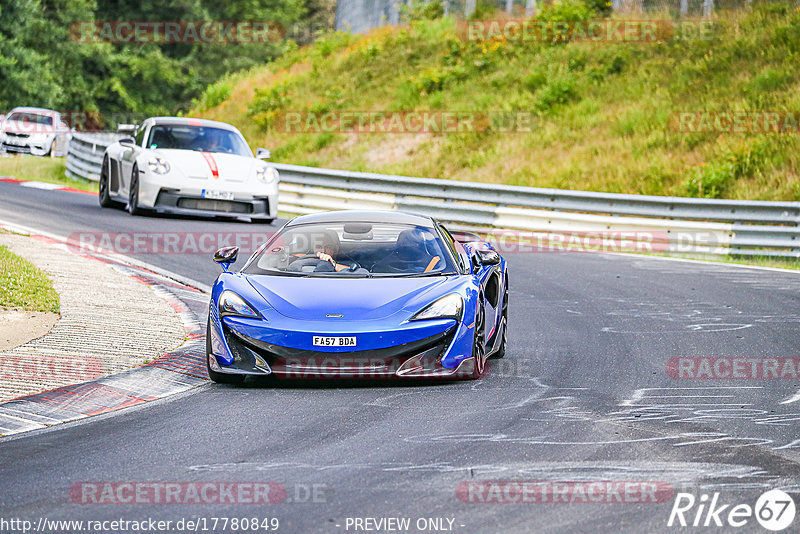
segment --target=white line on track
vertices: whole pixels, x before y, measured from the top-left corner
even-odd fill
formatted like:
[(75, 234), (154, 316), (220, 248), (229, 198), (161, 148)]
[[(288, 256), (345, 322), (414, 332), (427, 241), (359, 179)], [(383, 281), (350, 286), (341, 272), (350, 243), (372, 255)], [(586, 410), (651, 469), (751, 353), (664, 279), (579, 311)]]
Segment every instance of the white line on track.
[[(151, 264), (137, 260), (131, 257), (120, 254), (107, 254), (93, 253), (94, 256), (105, 259), (115, 261), (150, 271), (157, 274), (210, 294), (212, 288), (207, 285), (166, 269), (161, 268)], [(40, 235), (54, 240), (64, 244), (67, 244), (67, 239), (61, 236), (19, 224), (6, 221), (0, 220), (0, 226), (12, 232), (21, 233), (31, 235)]]

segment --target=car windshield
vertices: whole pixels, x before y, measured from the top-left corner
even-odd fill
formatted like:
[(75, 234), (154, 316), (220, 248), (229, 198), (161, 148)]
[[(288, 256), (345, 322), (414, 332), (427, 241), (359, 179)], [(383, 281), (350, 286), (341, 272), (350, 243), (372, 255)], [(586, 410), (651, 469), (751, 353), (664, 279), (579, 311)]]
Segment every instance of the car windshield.
[(244, 156), (253, 156), (251, 151), (241, 136), (235, 132), (220, 128), (186, 125), (169, 125), (157, 124), (151, 128), (148, 141), (146, 147), (153, 149), (177, 149), (219, 153), (226, 153)]
[(433, 276), (457, 273), (454, 262), (437, 232), (432, 228), (412, 225), (358, 222), (344, 223), (310, 224), (288, 227), (273, 238), (242, 271), (251, 274), (267, 274), (296, 276), (369, 277)]
[(23, 112), (10, 113), (6, 120), (24, 123), (51, 126), (53, 125), (53, 118), (52, 116)]

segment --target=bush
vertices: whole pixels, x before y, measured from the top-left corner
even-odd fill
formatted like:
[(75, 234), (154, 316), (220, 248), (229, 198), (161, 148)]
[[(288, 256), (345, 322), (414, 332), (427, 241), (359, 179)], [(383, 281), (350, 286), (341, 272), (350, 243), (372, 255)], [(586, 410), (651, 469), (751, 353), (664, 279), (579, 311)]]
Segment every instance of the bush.
[(358, 38), (348, 32), (336, 31), (320, 35), (314, 44), (315, 51), (323, 58), (330, 56), (334, 52), (347, 46), (354, 40)]
[(594, 10), (585, 2), (581, 0), (564, 0), (562, 1), (555, 1), (544, 6), (537, 18), (544, 21), (583, 21), (592, 19), (596, 16)]
[(727, 191), (738, 179), (760, 174), (769, 161), (767, 147), (764, 141), (757, 142), (753, 137), (736, 145), (722, 144), (719, 157), (710, 163), (702, 163), (695, 167), (686, 183), (687, 196), (707, 198), (723, 198)]
[(578, 93), (575, 87), (575, 79), (567, 75), (562, 74), (556, 76), (545, 86), (539, 91), (537, 99), (536, 108), (541, 111), (549, 111), (558, 105), (565, 104), (578, 98)]
[(256, 89), (255, 95), (248, 107), (248, 115), (252, 117), (255, 123), (264, 129), (268, 129), (275, 112), (286, 107), (291, 101), (288, 97), (286, 88), (280, 85), (262, 90)]
[(442, 0), (411, 0), (408, 4), (400, 7), (400, 13), (402, 20), (408, 22), (422, 20), (432, 20), (440, 18), (444, 16), (444, 4)]
[(539, 69), (535, 69), (524, 79), (524, 83), (526, 88), (532, 92), (536, 92), (540, 88), (545, 85), (547, 81), (547, 77), (546, 73)]
[(193, 99), (192, 107), (200, 111), (204, 111), (217, 106), (230, 98), (232, 91), (231, 85), (223, 81), (218, 82), (208, 86), (205, 90), (200, 99)]

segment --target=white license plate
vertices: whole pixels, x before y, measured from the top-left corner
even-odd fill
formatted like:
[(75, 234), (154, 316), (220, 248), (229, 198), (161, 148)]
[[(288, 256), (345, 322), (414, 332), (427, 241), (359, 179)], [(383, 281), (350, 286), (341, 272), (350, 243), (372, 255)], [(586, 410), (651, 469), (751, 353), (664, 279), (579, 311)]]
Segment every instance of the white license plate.
[(348, 337), (333, 337), (313, 336), (313, 346), (338, 347), (356, 347), (356, 336)]
[(235, 195), (231, 192), (220, 191), (214, 190), (209, 190), (203, 189), (201, 194), (202, 198), (214, 199), (223, 200), (233, 200)]

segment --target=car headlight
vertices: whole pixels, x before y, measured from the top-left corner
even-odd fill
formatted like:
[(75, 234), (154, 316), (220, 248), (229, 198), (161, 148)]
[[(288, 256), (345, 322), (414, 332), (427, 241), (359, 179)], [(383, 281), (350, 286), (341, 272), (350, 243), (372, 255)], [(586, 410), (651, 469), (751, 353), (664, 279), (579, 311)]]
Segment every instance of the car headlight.
[(257, 169), (256, 173), (256, 177), (261, 181), (268, 184), (279, 181), (279, 176), (278, 172), (274, 167), (268, 166), (264, 166)]
[(456, 319), (460, 319), (463, 306), (463, 300), (461, 296), (457, 294), (451, 294), (437, 300), (412, 317), (411, 320), (424, 320), (449, 318)]
[(219, 299), (219, 313), (221, 317), (230, 316), (234, 316), (250, 318), (261, 318), (260, 314), (255, 310), (241, 297), (232, 291), (226, 290), (222, 294)]
[(152, 156), (149, 160), (148, 164), (151, 171), (157, 174), (165, 174), (170, 171), (170, 166), (168, 162), (162, 157), (158, 156)]

